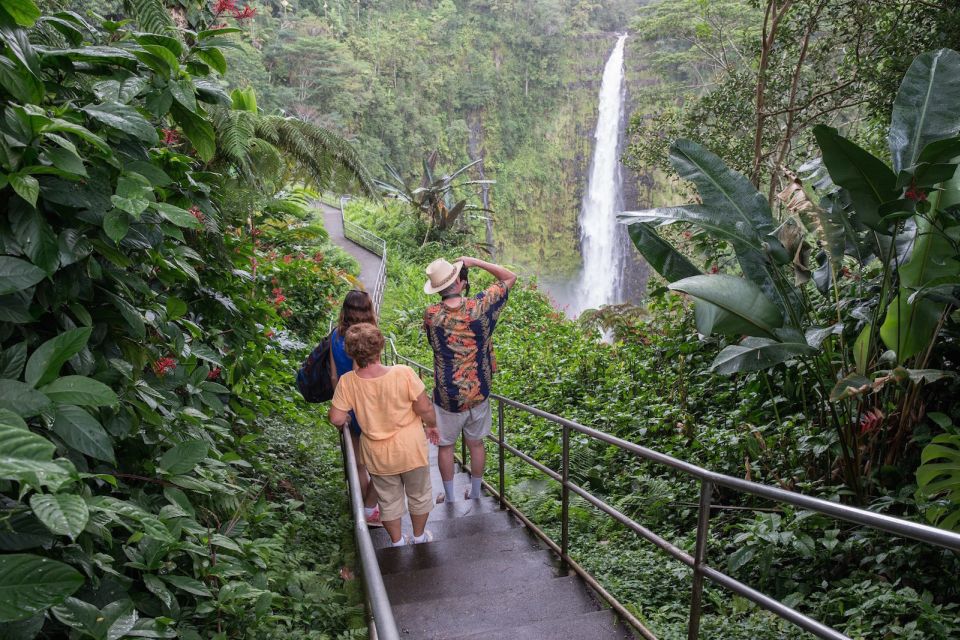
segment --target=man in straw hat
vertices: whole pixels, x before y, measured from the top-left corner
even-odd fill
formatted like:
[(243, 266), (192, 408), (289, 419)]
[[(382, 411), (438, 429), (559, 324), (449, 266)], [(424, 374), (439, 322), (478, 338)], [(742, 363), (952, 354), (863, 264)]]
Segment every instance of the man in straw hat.
[[(437, 500), (454, 500), (453, 485), (454, 464), (453, 447), (461, 431), (470, 452), (472, 485), (464, 498), (479, 498), (486, 457), (483, 440), (491, 431), (492, 419), (489, 397), (492, 378), (496, 365), (491, 338), (501, 311), (517, 276), (504, 267), (470, 257), (462, 257), (452, 264), (442, 258), (434, 261), (425, 269), (428, 279), (424, 286), (426, 294), (439, 294), (442, 301), (427, 308), (424, 315), (424, 327), (434, 353), (434, 387), (433, 396), (440, 435), (438, 461), (445, 494)], [(497, 281), (474, 297), (467, 297), (469, 284), (465, 276), (468, 267), (483, 269), (495, 277)]]

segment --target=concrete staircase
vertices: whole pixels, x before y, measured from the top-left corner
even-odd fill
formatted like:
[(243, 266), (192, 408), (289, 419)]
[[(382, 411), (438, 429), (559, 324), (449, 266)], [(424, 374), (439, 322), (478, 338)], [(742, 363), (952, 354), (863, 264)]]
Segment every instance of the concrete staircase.
[[(500, 510), (497, 501), (488, 495), (475, 500), (463, 500), (464, 490), (470, 486), (469, 473), (456, 473), (455, 483), (458, 500), (435, 506), (427, 526), (434, 534), (434, 542), (393, 548), (383, 528), (371, 532), (381, 570), (401, 636), (419, 640), (522, 640), (545, 639), (607, 640), (633, 638), (611, 611), (604, 609), (577, 575), (560, 575), (555, 558), (511, 513)], [(436, 465), (436, 449), (431, 446), (431, 470), (435, 497), (443, 491)], [(404, 533), (411, 534), (409, 518), (403, 517)]]

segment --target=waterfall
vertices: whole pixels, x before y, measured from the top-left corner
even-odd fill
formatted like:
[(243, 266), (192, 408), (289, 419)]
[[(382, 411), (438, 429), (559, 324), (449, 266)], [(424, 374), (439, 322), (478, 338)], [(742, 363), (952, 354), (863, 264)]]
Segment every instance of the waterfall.
[(622, 294), (621, 274), (624, 251), (623, 230), (615, 217), (622, 208), (620, 152), (620, 131), (623, 115), (625, 94), (624, 71), (624, 46), (627, 35), (618, 36), (616, 44), (605, 65), (599, 95), (598, 116), (594, 138), (595, 143), (586, 193), (582, 202), (580, 220), (583, 267), (576, 304), (576, 312), (606, 304), (619, 302)]

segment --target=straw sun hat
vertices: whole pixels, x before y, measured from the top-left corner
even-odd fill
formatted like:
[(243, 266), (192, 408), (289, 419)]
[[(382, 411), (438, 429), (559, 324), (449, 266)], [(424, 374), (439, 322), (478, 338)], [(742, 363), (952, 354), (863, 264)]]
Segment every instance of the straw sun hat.
[(435, 294), (445, 289), (456, 282), (458, 276), (463, 266), (463, 261), (458, 261), (452, 264), (441, 258), (430, 263), (425, 270), (428, 278), (424, 286), (424, 292), (427, 294)]

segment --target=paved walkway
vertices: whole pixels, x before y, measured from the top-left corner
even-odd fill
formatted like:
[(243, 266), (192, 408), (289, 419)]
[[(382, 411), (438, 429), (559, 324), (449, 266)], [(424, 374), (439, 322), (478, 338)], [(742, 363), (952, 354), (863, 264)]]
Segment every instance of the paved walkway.
[(319, 202), (319, 206), (323, 213), (324, 225), (329, 234), (331, 242), (341, 247), (358, 261), (360, 266), (359, 279), (363, 285), (365, 290), (372, 294), (375, 286), (381, 258), (375, 254), (348, 239), (344, 235), (343, 228), (339, 209)]
[[(469, 474), (458, 470), (455, 479), (455, 499), (436, 506), (427, 525), (435, 537), (432, 543), (393, 548), (384, 529), (374, 530), (371, 535), (401, 637), (422, 640), (543, 640), (549, 638), (567, 638), (579, 640), (625, 640), (634, 637), (578, 576), (561, 571), (553, 553), (538, 541), (514, 515), (500, 509), (497, 501), (487, 494), (473, 501), (462, 498), (470, 483)], [(373, 290), (381, 258), (344, 237), (339, 209), (321, 203), (325, 226), (333, 242), (355, 257), (361, 265), (360, 279), (367, 291)], [(443, 491), (437, 463), (437, 448), (431, 445), (429, 461), (434, 497)], [(401, 521), (404, 534), (413, 534), (408, 516)]]

